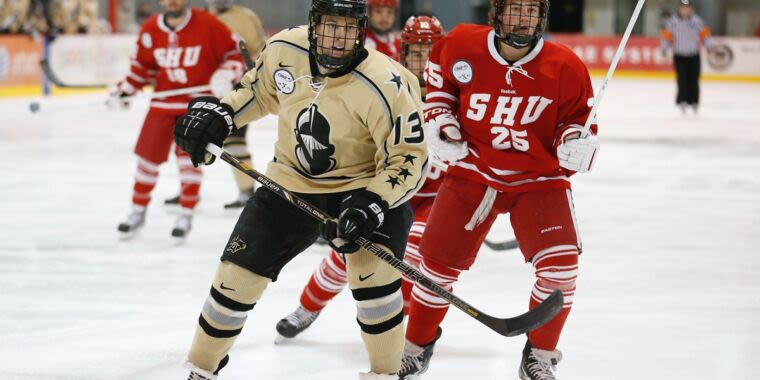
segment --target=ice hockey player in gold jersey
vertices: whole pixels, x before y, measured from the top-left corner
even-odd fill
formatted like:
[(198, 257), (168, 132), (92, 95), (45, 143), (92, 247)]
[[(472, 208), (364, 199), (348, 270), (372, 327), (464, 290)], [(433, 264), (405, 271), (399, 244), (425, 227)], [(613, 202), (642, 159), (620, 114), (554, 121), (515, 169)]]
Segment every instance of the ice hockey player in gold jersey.
[(264, 187), (260, 187), (246, 204), (222, 254), (209, 295), (202, 310), (188, 359), (191, 370), (190, 379), (214, 379), (229, 360), (228, 354), (248, 315), (270, 282), (275, 281), (282, 267), (322, 235), (339, 251), (346, 254), (349, 285), (357, 302), (357, 320), (369, 359), (370, 373), (359, 374), (362, 379), (395, 379), (400, 366), (404, 335), (400, 273), (354, 243), (354, 239), (363, 236), (401, 258), (412, 221), (412, 211), (407, 201), (422, 185), (428, 165), (426, 143), (423, 135), (420, 88), (417, 78), (399, 64), (378, 52), (364, 48), (367, 21), (365, 0), (312, 0), (308, 25), (282, 31), (271, 38), (257, 60), (256, 67), (245, 75), (237, 89), (220, 100), (214, 97), (195, 98), (175, 127), (175, 142), (189, 153), (194, 164), (211, 164), (214, 158), (204, 150), (208, 142), (220, 145), (233, 129), (271, 113), (280, 115), (274, 159), (268, 164), (267, 176), (338, 219), (335, 228), (325, 228), (301, 210)]
[[(260, 18), (252, 10), (245, 7), (233, 4), (234, 0), (206, 0), (209, 12), (215, 16), (243, 41), (247, 50), (254, 61), (264, 45), (267, 37)], [(248, 165), (252, 165), (252, 156), (246, 144), (247, 125), (240, 125), (225, 141), (223, 146), (228, 152)], [(238, 190), (238, 196), (231, 202), (224, 205), (225, 209), (239, 211), (254, 192), (255, 182), (249, 177), (235, 169), (231, 168)], [(219, 77), (212, 77), (210, 83), (214, 94), (221, 96), (232, 91), (235, 78)], [(167, 199), (164, 203), (171, 206), (179, 204), (179, 196)]]

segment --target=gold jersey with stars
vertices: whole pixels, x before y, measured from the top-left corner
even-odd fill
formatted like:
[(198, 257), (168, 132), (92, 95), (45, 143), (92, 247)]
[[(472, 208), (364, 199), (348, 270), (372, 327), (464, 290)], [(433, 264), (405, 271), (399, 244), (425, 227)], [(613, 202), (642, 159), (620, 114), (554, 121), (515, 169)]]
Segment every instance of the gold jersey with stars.
[(235, 125), (244, 125), (270, 114), (278, 114), (278, 130), (274, 158), (267, 166), (267, 175), (288, 190), (303, 193), (334, 193), (364, 188), (377, 194), (393, 208), (410, 198), (422, 186), (428, 167), (428, 156), (423, 130), (422, 106), (418, 81), (414, 75), (396, 62), (371, 48), (367, 49), (366, 57), (348, 73), (337, 77), (314, 76), (309, 55), (308, 28), (303, 26), (285, 30), (271, 37), (257, 60), (255, 68), (246, 73), (237, 89), (221, 100), (235, 110)]

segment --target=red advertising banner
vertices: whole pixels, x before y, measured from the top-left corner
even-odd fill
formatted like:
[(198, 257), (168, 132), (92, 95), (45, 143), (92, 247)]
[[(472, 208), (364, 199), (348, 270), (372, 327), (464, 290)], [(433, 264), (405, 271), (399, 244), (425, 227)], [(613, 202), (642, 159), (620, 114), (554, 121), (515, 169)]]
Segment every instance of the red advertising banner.
[[(594, 70), (601, 69), (605, 70), (609, 68), (622, 37), (603, 37), (587, 36), (576, 34), (552, 34), (548, 39), (555, 42), (563, 44), (571, 48), (586, 64), (589, 69)], [(669, 55), (663, 54), (659, 39), (652, 37), (641, 37), (631, 36), (617, 69), (624, 70), (651, 71), (660, 72), (673, 72), (672, 59)]]
[(43, 49), (41, 40), (32, 38), (28, 36), (15, 36), (5, 35), (0, 37), (0, 87), (35, 85), (39, 85), (42, 80), (42, 74), (39, 63), (41, 59)]

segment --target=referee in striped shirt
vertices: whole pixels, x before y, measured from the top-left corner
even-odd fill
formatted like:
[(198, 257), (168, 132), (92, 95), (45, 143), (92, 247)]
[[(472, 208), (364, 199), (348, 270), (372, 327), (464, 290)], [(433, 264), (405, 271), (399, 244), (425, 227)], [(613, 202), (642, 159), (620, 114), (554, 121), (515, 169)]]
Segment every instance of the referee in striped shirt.
[(710, 28), (706, 27), (700, 17), (694, 14), (691, 4), (689, 0), (680, 0), (680, 5), (677, 13), (667, 20), (662, 31), (663, 42), (663, 49), (672, 49), (673, 53), (678, 85), (677, 104), (684, 114), (690, 106), (697, 113), (699, 102), (699, 80), (701, 69), (700, 49), (702, 45), (709, 47)]

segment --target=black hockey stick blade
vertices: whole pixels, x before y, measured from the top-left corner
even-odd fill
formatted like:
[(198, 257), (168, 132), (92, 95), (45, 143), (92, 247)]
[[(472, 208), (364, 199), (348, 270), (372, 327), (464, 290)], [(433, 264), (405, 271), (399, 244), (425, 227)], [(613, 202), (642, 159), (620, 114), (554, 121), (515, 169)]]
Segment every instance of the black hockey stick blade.
[(512, 337), (525, 334), (543, 325), (553, 319), (561, 310), (564, 304), (564, 298), (560, 290), (555, 290), (550, 296), (535, 308), (521, 315), (515, 317), (503, 319), (496, 318), (486, 314), (476, 315), (476, 319), (490, 328), (504, 336)]
[(43, 72), (49, 81), (57, 87), (68, 88), (93, 89), (91, 88), (107, 88), (109, 84), (72, 84), (64, 83), (60, 78), (56, 76), (46, 58), (40, 61), (40, 65)]
[(492, 242), (487, 239), (484, 241), (484, 245), (493, 250), (500, 251), (512, 249), (520, 247), (515, 239), (499, 242)]

